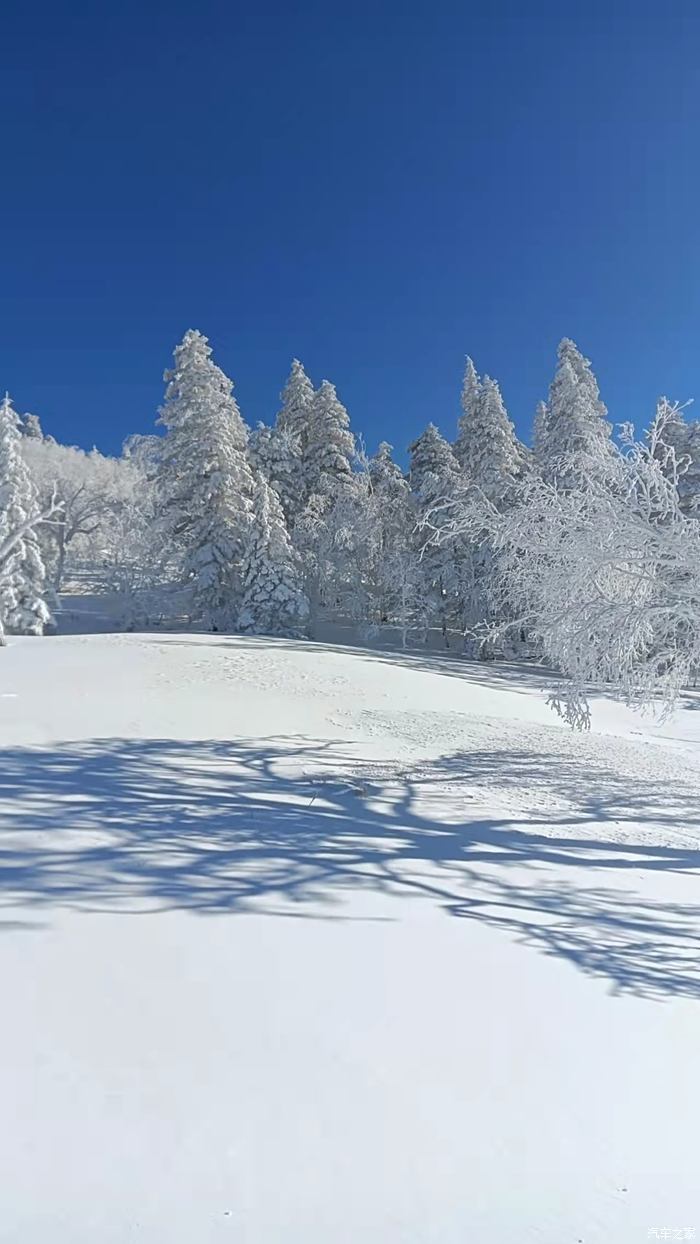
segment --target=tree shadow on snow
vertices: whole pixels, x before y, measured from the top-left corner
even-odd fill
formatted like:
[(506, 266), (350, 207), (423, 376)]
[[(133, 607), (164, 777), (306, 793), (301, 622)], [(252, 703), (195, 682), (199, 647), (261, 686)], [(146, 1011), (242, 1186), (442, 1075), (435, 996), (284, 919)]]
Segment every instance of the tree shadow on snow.
[[(405, 774), (355, 762), (340, 745), (289, 739), (244, 742), (105, 739), (64, 745), (54, 750), (6, 749), (0, 767), (0, 902), (4, 907), (66, 905), (84, 910), (131, 911), (185, 909), (201, 913), (266, 912), (333, 916), (351, 891), (384, 892), (432, 902), (455, 918), (482, 921), (621, 990), (649, 997), (700, 996), (700, 907), (654, 901), (635, 893), (635, 879), (666, 873), (699, 873), (700, 850), (658, 843), (667, 831), (687, 830), (695, 842), (700, 821), (695, 791), (636, 777), (634, 786), (611, 772), (531, 753), (485, 749), (456, 754)], [(517, 813), (466, 816), (472, 800), (487, 808), (495, 774), (521, 791), (545, 781), (558, 806), (519, 821)], [(442, 817), (447, 806), (457, 811), (460, 820), (446, 824)], [(441, 820), (430, 815), (439, 800)]]

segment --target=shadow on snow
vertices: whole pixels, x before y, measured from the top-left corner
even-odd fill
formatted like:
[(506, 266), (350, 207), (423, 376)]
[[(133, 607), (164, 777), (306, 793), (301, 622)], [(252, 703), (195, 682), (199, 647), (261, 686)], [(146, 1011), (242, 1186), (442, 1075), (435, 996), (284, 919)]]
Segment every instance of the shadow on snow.
[[(404, 774), (355, 761), (343, 746), (299, 738), (243, 742), (103, 739), (46, 749), (8, 749), (3, 752), (0, 779), (0, 899), (5, 908), (21, 903), (37, 909), (54, 904), (99, 911), (189, 910), (204, 913), (268, 912), (344, 919), (341, 902), (352, 891), (382, 892), (427, 900), (455, 918), (480, 921), (610, 983), (614, 989), (648, 997), (700, 997), (700, 907), (654, 901), (633, 893), (633, 876), (700, 871), (700, 851), (682, 846), (650, 845), (638, 839), (663, 837), (664, 829), (696, 831), (700, 823), (696, 791), (636, 777), (633, 785), (615, 773), (530, 752), (504, 749), (462, 752)], [(484, 815), (496, 783), (520, 790), (542, 783), (564, 803), (550, 813)], [(448, 802), (459, 810), (460, 823), (445, 823), (441, 814)], [(467, 818), (470, 801), (480, 801), (482, 810)], [(438, 805), (441, 819), (429, 814)]]

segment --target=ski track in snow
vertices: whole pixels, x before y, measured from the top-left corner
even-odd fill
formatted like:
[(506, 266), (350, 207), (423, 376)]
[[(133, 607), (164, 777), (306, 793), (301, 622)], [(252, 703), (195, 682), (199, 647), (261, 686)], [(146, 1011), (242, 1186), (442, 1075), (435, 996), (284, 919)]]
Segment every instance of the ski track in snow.
[(85, 635), (13, 642), (0, 660), (0, 970), (6, 1009), (0, 1032), (0, 1082), (6, 1125), (0, 1134), (0, 1241), (4, 1244), (119, 1244), (133, 1237), (154, 1244), (279, 1244), (463, 1244), (467, 1241), (633, 1244), (655, 1229), (700, 1228), (696, 1153), (700, 1097), (694, 1069), (700, 1035), (700, 697), (690, 694), (668, 722), (642, 718), (603, 697), (595, 701), (592, 733), (574, 736), (546, 707), (547, 676), (537, 669), (481, 666), (438, 654), (391, 653), (342, 645), (198, 635)]

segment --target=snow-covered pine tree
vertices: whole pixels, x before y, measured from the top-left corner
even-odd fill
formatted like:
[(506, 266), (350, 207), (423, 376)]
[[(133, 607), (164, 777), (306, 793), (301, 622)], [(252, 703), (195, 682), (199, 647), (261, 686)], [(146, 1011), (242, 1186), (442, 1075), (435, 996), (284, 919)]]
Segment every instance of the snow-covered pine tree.
[[(464, 411), (460, 419), (459, 460), (470, 480), (480, 488), (488, 498), (496, 504), (501, 504), (523, 471), (527, 453), (516, 437), (514, 427), (507, 414), (497, 382), (486, 375), (477, 388), (473, 364), (468, 360), (463, 396)], [(465, 404), (464, 393), (470, 396)]]
[(411, 492), (420, 504), (421, 508), (432, 505), (455, 488), (460, 480), (460, 469), (452, 448), (433, 423), (429, 423), (426, 429), (409, 447), (410, 461), (408, 478)]
[(302, 458), (306, 447), (314, 400), (314, 390), (301, 362), (294, 358), (289, 376), (281, 395), (281, 406), (273, 428), (260, 423), (250, 436), (249, 457), (254, 468), (262, 472), (279, 496), (290, 533), (308, 498), (308, 491), (304, 486)]
[(368, 460), (367, 467), (371, 493), (378, 503), (378, 518), (381, 524), (381, 543), (385, 547), (394, 543), (405, 530), (405, 510), (410, 497), (410, 491), (407, 479), (392, 457), (392, 445), (382, 441), (373, 457)]
[(249, 460), (254, 469), (262, 473), (278, 495), (283, 509), (288, 528), (292, 530), (301, 508), (302, 486), (302, 463), (299, 442), (285, 431), (260, 423), (251, 433), (249, 441)]
[(28, 467), (22, 456), (20, 420), (7, 393), (0, 407), (0, 638), (6, 630), (14, 633), (41, 635), (51, 616), (45, 598), (45, 573), (35, 528), (42, 519)]
[(255, 480), (251, 526), (248, 534), (241, 564), (242, 596), (239, 625), (242, 630), (262, 634), (298, 636), (306, 632), (309, 620), (309, 603), (304, 590), (300, 560), (291, 543), (279, 498), (262, 474), (258, 473)]
[(407, 563), (417, 561), (412, 542), (414, 522), (410, 491), (407, 479), (392, 458), (392, 446), (383, 441), (374, 456), (366, 461), (368, 522), (367, 563), (366, 568), (370, 614), (367, 621), (371, 623), (386, 623), (396, 620), (399, 611), (404, 614), (407, 595), (410, 591), (410, 577)]
[(349, 483), (352, 478), (351, 462), (355, 454), (355, 443), (347, 411), (339, 399), (334, 385), (324, 379), (314, 397), (302, 450), (304, 496), (333, 496), (339, 487)]
[(454, 541), (449, 547), (433, 543), (431, 528), (440, 522), (438, 507), (452, 500), (464, 485), (464, 477), (451, 447), (434, 424), (430, 423), (426, 429), (409, 448), (410, 458), (409, 478), (415, 522), (414, 546), (423, 568), (425, 591), (433, 623), (440, 626), (446, 645), (449, 626), (460, 623), (460, 579), (461, 575), (460, 556), (462, 552)]
[(181, 574), (192, 590), (194, 616), (208, 628), (217, 630), (235, 627), (240, 603), (239, 561), (250, 530), (254, 481), (247, 455), (248, 433), (232, 392), (233, 384), (213, 360), (207, 338), (197, 331), (189, 330), (174, 351), (175, 367), (164, 375), (168, 385), (158, 421), (167, 429), (160, 472), (160, 484), (165, 525), (175, 546), (181, 551)]
[(306, 373), (302, 363), (297, 359), (293, 359), (290, 372), (281, 396), (282, 405), (278, 413), (275, 426), (277, 431), (283, 434), (299, 446), (300, 450), (305, 446), (315, 394), (312, 383)]
[(454, 447), (454, 454), (463, 470), (469, 471), (470, 458), (473, 451), (473, 430), (481, 398), (481, 384), (472, 359), (467, 356), (461, 396), (461, 403), (462, 413), (458, 420), (458, 434)]
[(331, 383), (324, 380), (314, 397), (302, 442), (300, 501), (302, 505), (293, 524), (295, 546), (302, 559), (313, 625), (328, 608), (346, 617), (354, 616), (359, 604), (357, 588), (363, 524), (361, 517), (362, 487), (350, 463), (356, 452), (354, 438), (350, 430), (348, 414)]
[(580, 480), (585, 480), (592, 470), (606, 471), (611, 447), (611, 426), (606, 419), (607, 410), (600, 398), (598, 385), (588, 360), (583, 357), (573, 341), (565, 338), (561, 341), (558, 351), (558, 365), (550, 388), (547, 417), (542, 438), (541, 468), (546, 479), (556, 481), (560, 487), (575, 487)]

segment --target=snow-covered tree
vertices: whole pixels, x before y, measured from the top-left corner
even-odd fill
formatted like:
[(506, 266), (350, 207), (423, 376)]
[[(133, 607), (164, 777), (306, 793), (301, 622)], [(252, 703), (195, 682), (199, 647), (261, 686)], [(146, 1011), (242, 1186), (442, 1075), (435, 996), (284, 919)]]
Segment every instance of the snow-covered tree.
[(606, 408), (600, 398), (597, 382), (588, 360), (583, 357), (573, 341), (564, 338), (559, 345), (557, 369), (550, 388), (547, 418), (538, 429), (540, 448), (539, 467), (548, 480), (556, 479), (561, 487), (574, 487), (594, 470), (607, 472), (611, 455), (611, 426), (606, 419)]
[(122, 457), (135, 465), (147, 478), (152, 479), (156, 477), (159, 471), (164, 443), (164, 437), (155, 435), (132, 434), (125, 439), (122, 448)]
[(477, 419), (481, 396), (481, 384), (474, 364), (471, 358), (467, 356), (461, 396), (461, 403), (462, 413), (458, 420), (458, 434), (454, 447), (454, 454), (463, 470), (469, 471), (474, 439), (473, 429)]
[(347, 413), (331, 383), (323, 381), (312, 402), (302, 438), (299, 500), (302, 505), (293, 523), (294, 544), (302, 559), (313, 624), (330, 608), (337, 614), (358, 619), (362, 617), (364, 588), (360, 565), (364, 541), (364, 510), (366, 499), (364, 484), (353, 471), (351, 462), (355, 455), (355, 445)]
[(700, 518), (700, 421), (687, 421), (683, 416), (682, 408), (671, 403), (665, 397), (660, 399), (657, 409), (657, 423), (661, 418), (664, 428), (664, 443), (659, 451), (663, 460), (669, 461), (664, 449), (670, 446), (673, 450), (672, 466), (676, 473), (679, 496), (682, 509), (687, 514)]
[(464, 550), (455, 540), (449, 548), (434, 542), (430, 528), (426, 522), (437, 506), (454, 499), (464, 486), (464, 477), (450, 445), (431, 422), (426, 429), (409, 448), (410, 458), (409, 480), (412, 498), (415, 525), (414, 548), (421, 561), (424, 579), (424, 592), (433, 624), (441, 628), (445, 643), (448, 644), (448, 630), (453, 625), (461, 626), (461, 581), (463, 566)]
[(395, 622), (400, 614), (408, 621), (411, 610), (407, 609), (411, 578), (408, 571), (409, 563), (419, 568), (413, 540), (415, 519), (408, 481), (392, 457), (392, 447), (386, 442), (382, 442), (373, 458), (366, 459), (360, 454), (360, 463), (366, 482), (366, 533), (364, 552), (365, 576), (367, 595), (367, 621), (370, 625)]
[(368, 615), (368, 568), (370, 559), (371, 511), (368, 501), (366, 474), (354, 473), (350, 480), (333, 495), (313, 494), (297, 520), (294, 531), (294, 545), (302, 559), (306, 589), (310, 604), (312, 628), (322, 618), (330, 614), (347, 621), (364, 622)]
[(30, 413), (26, 413), (21, 422), (21, 432), (23, 436), (32, 439), (43, 440), (43, 433), (40, 421), (38, 416)]
[(333, 496), (338, 488), (350, 482), (352, 477), (352, 463), (355, 453), (355, 443), (347, 411), (339, 399), (334, 385), (324, 379), (314, 397), (303, 449), (303, 483), (305, 496)]
[(510, 613), (508, 629), (523, 629), (534, 636), (543, 654), (567, 679), (552, 702), (576, 726), (588, 724), (587, 687), (602, 683), (630, 702), (672, 704), (679, 690), (700, 671), (700, 523), (683, 513), (678, 493), (677, 466), (673, 447), (666, 442), (667, 412), (660, 409), (646, 444), (635, 443), (628, 428), (622, 452), (602, 441), (597, 448), (602, 460), (574, 486), (565, 489), (534, 472), (521, 483), (516, 501), (505, 511), (499, 511), (474, 488), (443, 511), (445, 540), (487, 528), (497, 557), (490, 589), (496, 600), (495, 613), (505, 598)]
[[(7, 394), (0, 406), (0, 639), (4, 632), (41, 635), (50, 617), (45, 590), (45, 572), (36, 531), (42, 515), (28, 468), (21, 451), (22, 434), (19, 418)], [(48, 509), (55, 511), (53, 499)]]
[(276, 420), (275, 429), (290, 439), (291, 443), (298, 445), (300, 450), (305, 447), (311, 416), (311, 409), (315, 397), (313, 385), (306, 373), (302, 364), (298, 359), (293, 359), (290, 372), (281, 396), (281, 407)]
[(452, 448), (433, 423), (429, 423), (426, 429), (409, 447), (410, 460), (409, 475), (410, 488), (413, 495), (421, 505), (431, 505), (440, 497), (451, 494), (461, 483), (460, 469)]
[(288, 528), (292, 530), (302, 507), (302, 465), (300, 441), (290, 433), (277, 427), (270, 427), (261, 423), (250, 434), (248, 456), (253, 468), (263, 474), (280, 499)]
[(297, 636), (305, 633), (309, 622), (309, 603), (305, 593), (300, 560), (291, 543), (279, 498), (263, 476), (257, 474), (252, 509), (252, 519), (241, 563), (242, 599), (239, 620), (241, 630), (262, 634)]
[(470, 396), (460, 420), (460, 434), (455, 450), (459, 455), (459, 460), (468, 477), (482, 489), (486, 496), (498, 503), (502, 502), (525, 466), (526, 452), (516, 437), (514, 427), (507, 415), (498, 384), (486, 375), (475, 390), (475, 381), (470, 374), (473, 370), (473, 365), (469, 359), (464, 389)]
[(96, 450), (87, 453), (78, 448), (59, 444), (51, 439), (39, 440), (30, 438), (23, 441), (22, 452), (37, 487), (42, 509), (54, 495), (61, 503), (61, 513), (50, 523), (39, 528), (39, 535), (50, 582), (54, 594), (62, 591), (67, 564), (70, 558), (78, 559), (86, 564), (99, 562), (107, 528), (115, 511), (127, 504), (133, 483), (128, 477), (128, 469), (117, 459), (105, 457)]
[(281, 395), (281, 406), (273, 428), (260, 423), (250, 436), (249, 457), (254, 468), (262, 472), (279, 496), (289, 530), (293, 531), (295, 523), (310, 495), (305, 482), (303, 461), (307, 446), (315, 396), (313, 386), (300, 361), (294, 358), (289, 376)]
[(410, 490), (407, 478), (392, 458), (392, 445), (382, 441), (376, 453), (367, 463), (369, 493), (374, 505), (374, 519), (379, 547), (387, 552), (395, 547), (404, 545), (409, 534), (410, 520), (409, 510), (410, 502)]
[(180, 549), (182, 579), (191, 586), (194, 616), (210, 629), (229, 629), (235, 625), (240, 603), (239, 561), (250, 531), (254, 480), (247, 456), (248, 434), (232, 392), (233, 384), (213, 361), (207, 338), (197, 331), (189, 330), (174, 351), (174, 368), (166, 373), (167, 389), (159, 420), (167, 430), (163, 451), (160, 476), (164, 523), (175, 548)]

